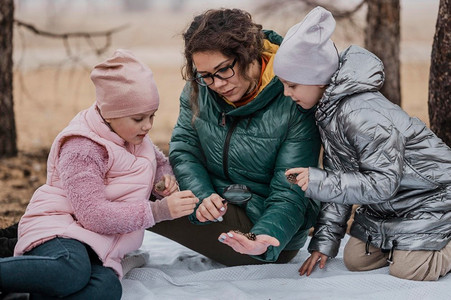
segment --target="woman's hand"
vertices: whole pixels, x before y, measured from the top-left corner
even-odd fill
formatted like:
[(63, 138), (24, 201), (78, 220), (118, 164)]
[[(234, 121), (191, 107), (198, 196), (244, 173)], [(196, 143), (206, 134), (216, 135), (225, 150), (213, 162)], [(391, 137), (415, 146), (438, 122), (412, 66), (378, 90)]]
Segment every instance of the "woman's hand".
[(285, 173), (286, 176), (293, 174), (297, 174), (295, 183), (305, 192), (306, 191), (308, 187), (309, 177), (309, 169), (307, 168), (294, 168), (287, 170)]
[(194, 209), (199, 200), (190, 190), (184, 190), (186, 191), (181, 191), (173, 193), (169, 196), (166, 197), (167, 202), (170, 214), (173, 219), (188, 215), (194, 212)]
[(222, 216), (226, 213), (227, 209), (227, 203), (218, 194), (213, 193), (209, 197), (205, 198), (199, 206), (196, 211), (196, 215), (197, 219), (201, 222), (211, 221), (215, 222), (216, 221), (222, 221)]
[(313, 270), (316, 264), (319, 263), (319, 268), (322, 269), (324, 268), (326, 263), (328, 259), (328, 256), (318, 251), (313, 251), (310, 257), (307, 258), (299, 270), (299, 273), (301, 276), (305, 274), (309, 276)]
[(223, 233), (219, 236), (218, 240), (234, 249), (238, 253), (250, 255), (258, 255), (262, 254), (266, 252), (269, 246), (279, 246), (280, 242), (275, 238), (265, 234), (257, 235), (255, 241), (249, 239), (242, 234), (232, 231), (227, 232), (229, 233)]
[[(169, 196), (170, 195), (179, 190), (178, 184), (174, 175), (169, 175), (167, 174), (162, 176), (164, 177), (156, 184), (154, 189), (156, 193), (163, 197)], [(164, 182), (164, 187), (163, 185)]]

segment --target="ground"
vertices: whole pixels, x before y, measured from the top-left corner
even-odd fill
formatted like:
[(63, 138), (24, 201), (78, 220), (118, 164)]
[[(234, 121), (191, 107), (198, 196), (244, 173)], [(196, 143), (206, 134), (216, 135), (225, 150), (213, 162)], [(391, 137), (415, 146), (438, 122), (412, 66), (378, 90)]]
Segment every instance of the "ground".
[(0, 216), (0, 229), (16, 222), (20, 219), (29, 200), (36, 189), (45, 182), (46, 176), (46, 161), (48, 152), (45, 148), (41, 150), (30, 153), (20, 152), (17, 157), (0, 159), (0, 205), (1, 209)]

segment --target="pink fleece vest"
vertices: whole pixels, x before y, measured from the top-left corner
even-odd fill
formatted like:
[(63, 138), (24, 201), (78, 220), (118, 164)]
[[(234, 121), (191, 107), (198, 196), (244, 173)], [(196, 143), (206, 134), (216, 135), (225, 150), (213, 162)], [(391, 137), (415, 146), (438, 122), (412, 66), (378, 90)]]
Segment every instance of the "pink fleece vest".
[(87, 137), (105, 147), (108, 152), (108, 171), (105, 178), (106, 198), (112, 201), (123, 201), (127, 202), (149, 198), (153, 185), (156, 168), (156, 163), (154, 147), (150, 139), (145, 138), (141, 145), (125, 145), (125, 141), (116, 134), (106, 125), (93, 105), (88, 109), (80, 112), (56, 138), (52, 145), (48, 159), (46, 184), (40, 187), (34, 194), (20, 222), (19, 231), (19, 239), (15, 249), (15, 255), (21, 255), (36, 246), (55, 237), (73, 238), (89, 245), (97, 254), (105, 266), (113, 268), (121, 278), (122, 276), (121, 258), (126, 254), (139, 248), (142, 243), (144, 233), (144, 229), (125, 234), (103, 235), (84, 229), (73, 217), (73, 209), (62, 186), (57, 169), (60, 148), (66, 138), (74, 135)]

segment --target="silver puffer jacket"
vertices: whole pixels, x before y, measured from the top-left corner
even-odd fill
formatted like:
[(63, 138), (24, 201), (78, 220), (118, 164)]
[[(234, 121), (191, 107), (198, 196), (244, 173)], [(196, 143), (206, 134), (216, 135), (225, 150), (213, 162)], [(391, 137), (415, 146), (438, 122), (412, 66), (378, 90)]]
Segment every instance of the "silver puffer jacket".
[(340, 65), (317, 108), (316, 117), (324, 147), (324, 169), (309, 168), (309, 184), (305, 196), (322, 201), (322, 208), (309, 248), (310, 253), (315, 250), (332, 257), (336, 256), (340, 243), (346, 231), (346, 223), (350, 216), (353, 204), (359, 204), (351, 230), (351, 235), (367, 243), (382, 249), (419, 250), (440, 250), (451, 240), (451, 149), (419, 120), (408, 116), (399, 106), (393, 104), (378, 92), (384, 81), (383, 64), (375, 55), (357, 46), (351, 46), (340, 55)]

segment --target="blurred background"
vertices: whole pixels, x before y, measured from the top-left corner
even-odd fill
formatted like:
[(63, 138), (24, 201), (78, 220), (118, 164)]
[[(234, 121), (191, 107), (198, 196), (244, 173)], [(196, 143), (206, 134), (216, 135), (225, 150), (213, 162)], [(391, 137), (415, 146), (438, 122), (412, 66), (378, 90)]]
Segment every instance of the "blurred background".
[[(262, 24), (264, 29), (272, 29), (282, 35), (293, 25), (301, 20), (308, 13), (301, 6), (283, 7), (277, 12), (262, 9), (267, 1), (259, 0), (15, 0), (15, 18), (44, 32), (58, 33), (79, 32), (101, 32), (116, 29), (109, 41), (103, 36), (88, 38), (72, 38), (64, 40), (36, 34), (22, 26), (14, 26), (14, 98), (18, 145), (19, 150), (27, 152), (49, 147), (57, 134), (72, 118), (79, 111), (91, 105), (95, 99), (94, 88), (88, 76), (92, 66), (102, 61), (118, 48), (130, 49), (153, 70), (161, 98), (161, 103), (154, 126), (150, 134), (153, 141), (166, 152), (172, 130), (178, 115), (178, 98), (184, 84), (180, 70), (183, 63), (183, 47), (181, 35), (195, 15), (209, 8), (234, 7), (249, 11), (256, 22)], [(401, 84), (402, 106), (408, 113), (418, 117), (428, 124), (427, 103), (430, 57), (439, 0), (401, 0)], [(355, 14), (355, 24), (339, 23), (333, 37), (340, 51), (350, 44), (363, 45), (363, 32), (365, 24), (365, 9)], [(352, 7), (361, 1), (349, 0), (334, 0), (344, 6)], [(107, 48), (103, 53), (100, 49)]]
[[(302, 20), (309, 10), (300, 1), (306, 1), (316, 5), (317, 0), (15, 0), (15, 19), (13, 49), (14, 70), (13, 89), (18, 156), (0, 160), (0, 227), (5, 227), (19, 221), (33, 192), (46, 181), (46, 162), (48, 151), (55, 137), (80, 110), (87, 108), (95, 101), (95, 91), (89, 76), (92, 66), (108, 58), (116, 48), (130, 49), (153, 70), (161, 98), (161, 102), (150, 137), (167, 154), (169, 140), (179, 112), (179, 96), (184, 84), (180, 71), (183, 64), (183, 47), (181, 35), (190, 23), (194, 16), (209, 8), (232, 7), (244, 9), (250, 12), (256, 22), (283, 35), (292, 26)], [(400, 0), (401, 8), (400, 22), (401, 32), (400, 48), (401, 106), (410, 114), (419, 118), (428, 124), (428, 84), (431, 52), (439, 4), (439, 0)], [(343, 50), (350, 44), (364, 45), (364, 32), (366, 21), (366, 8), (360, 8), (354, 16), (352, 23), (345, 19), (338, 22), (333, 38), (339, 50)], [(345, 10), (351, 10), (362, 0), (321, 0), (321, 3), (330, 3)], [(89, 33), (90, 37), (80, 37), (60, 38), (63, 33)], [(112, 32), (108, 40), (106, 32)], [(288, 6), (284, 1), (292, 1)]]

